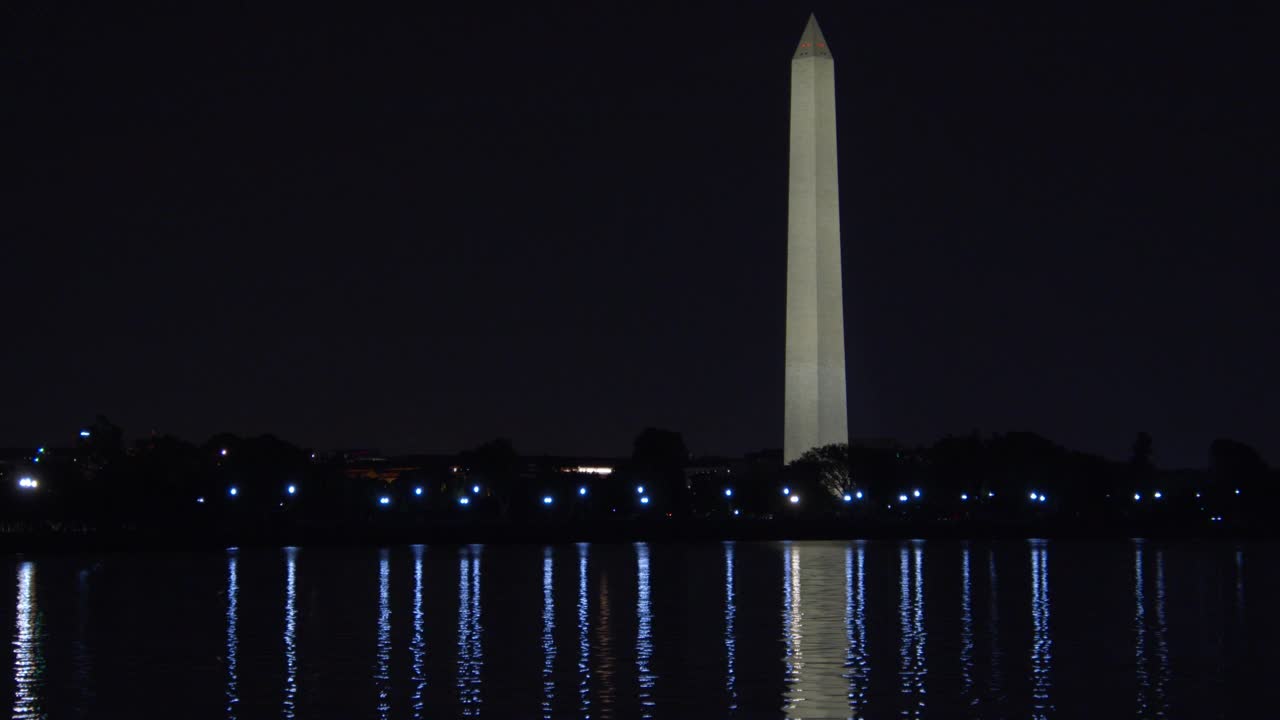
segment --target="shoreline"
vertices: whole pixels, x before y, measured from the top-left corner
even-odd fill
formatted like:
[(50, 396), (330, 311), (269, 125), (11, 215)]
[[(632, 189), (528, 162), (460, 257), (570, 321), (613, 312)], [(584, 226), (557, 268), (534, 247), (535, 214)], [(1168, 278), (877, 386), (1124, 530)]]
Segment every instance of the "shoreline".
[(1227, 527), (1190, 528), (1171, 524), (1126, 525), (1122, 527), (1052, 523), (1022, 524), (936, 522), (930, 523), (754, 521), (717, 522), (623, 522), (553, 526), (542, 523), (522, 523), (401, 527), (354, 527), (343, 529), (284, 527), (263, 528), (252, 530), (193, 526), (101, 531), (26, 532), (0, 535), (0, 551), (13, 554), (34, 553), (135, 552), (183, 550), (217, 550), (235, 547), (370, 547), (423, 544), (436, 545), (492, 544), (497, 545), (549, 545), (583, 543), (680, 543), (880, 540), (884, 541), (927, 540), (965, 541), (1060, 540), (1103, 541), (1142, 539), (1188, 541), (1260, 541), (1280, 538), (1276, 531)]

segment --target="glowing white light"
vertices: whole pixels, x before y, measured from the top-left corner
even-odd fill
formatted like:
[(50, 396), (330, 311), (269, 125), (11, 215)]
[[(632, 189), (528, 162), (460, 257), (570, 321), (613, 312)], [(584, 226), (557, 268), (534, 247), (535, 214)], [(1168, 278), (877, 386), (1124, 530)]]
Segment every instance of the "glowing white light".
[(80, 437), (85, 438), (90, 437), (91, 433), (87, 430), (82, 430), (78, 433)]
[(649, 504), (650, 500), (647, 496), (641, 496), (640, 499), (641, 504), (645, 504), (645, 505)]
[(234, 497), (238, 495), (238, 488), (234, 486), (233, 486), (228, 489), (228, 491), (229, 495)]
[(378, 503), (385, 506), (391, 504), (391, 499), (388, 495), (379, 496)]
[(726, 497), (730, 497), (734, 494), (732, 488), (725, 488), (724, 490), (724, 494)]
[(793, 504), (797, 504), (800, 500), (799, 496), (797, 495), (792, 495), (789, 497), (789, 501)]
[(1046, 496), (1042, 494), (1040, 494), (1038, 498), (1038, 501), (1043, 503), (1047, 500)]
[(789, 487), (783, 487), (782, 489), (782, 493), (785, 497), (785, 495), (790, 495), (790, 491)]
[(1241, 494), (1241, 490), (1237, 488), (1237, 489), (1233, 490), (1236, 495), (1240, 495)]
[(921, 491), (917, 489), (912, 493), (915, 498), (919, 498), (921, 495)]
[(994, 497), (995, 492), (990, 492), (990, 490), (987, 494), (987, 497)]
[(961, 496), (960, 496), (962, 501), (967, 501), (970, 497), (966, 494), (961, 494)]
[(904, 494), (900, 494), (898, 498), (900, 502), (904, 503), (908, 501), (908, 497)]
[(32, 477), (24, 476), (19, 479), (18, 483), (19, 487), (29, 489), (34, 489), (38, 487), (38, 481)]
[(612, 474), (614, 468), (610, 467), (582, 466), (566, 468), (565, 472), (606, 476)]
[(852, 501), (852, 497), (850, 494), (846, 493), (843, 496), (843, 501), (847, 503), (851, 502)]
[(472, 493), (477, 495), (480, 491), (480, 486), (478, 485), (473, 485), (472, 488)]
[(1034, 491), (1030, 493), (1030, 499), (1035, 502), (1038, 498), (1038, 494)]
[(740, 515), (740, 510), (738, 509), (734, 509), (733, 514), (736, 516)]
[(414, 492), (415, 496), (419, 496), (423, 495), (423, 488), (419, 486), (414, 488)]
[(1156, 491), (1154, 494), (1154, 498), (1158, 500), (1163, 498), (1163, 496), (1161, 491)]
[(464, 496), (465, 497), (460, 497), (458, 501), (460, 505), (469, 505), (470, 501), (470, 499)]
[(859, 500), (863, 499), (864, 496), (862, 491), (857, 491), (855, 494), (855, 498)]
[(643, 495), (644, 493), (644, 487), (643, 485), (639, 485), (636, 489), (638, 494)]
[(1197, 499), (1201, 498), (1201, 493), (1196, 491), (1195, 496)]
[(221, 449), (219, 454), (222, 456), (227, 456), (228, 452), (227, 448), (222, 448), (224, 449)]
[(291, 484), (287, 486), (286, 490), (289, 495), (295, 495), (297, 492), (297, 488), (295, 484)]
[(583, 486), (582, 486), (578, 488), (578, 494), (581, 496), (585, 496), (587, 493), (587, 487)]
[(204, 504), (205, 502), (205, 498), (201, 496), (196, 498), (196, 502), (199, 504)]
[(1133, 497), (1135, 502), (1139, 501), (1141, 500), (1141, 496), (1139, 493), (1135, 493)]
[(552, 496), (545, 496), (541, 499), (544, 505), (549, 505), (553, 503), (553, 499)]

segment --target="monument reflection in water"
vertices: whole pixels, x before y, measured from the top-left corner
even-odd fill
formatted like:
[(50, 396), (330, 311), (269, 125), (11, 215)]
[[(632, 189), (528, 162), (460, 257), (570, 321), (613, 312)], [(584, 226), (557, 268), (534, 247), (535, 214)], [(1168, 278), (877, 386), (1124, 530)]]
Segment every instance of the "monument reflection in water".
[[(147, 716), (149, 708), (181, 706), (183, 717), (336, 717), (419, 718), (430, 716), (654, 718), (699, 716), (784, 717), (1074, 717), (1086, 712), (1111, 718), (1233, 714), (1272, 699), (1266, 669), (1276, 667), (1280, 632), (1269, 616), (1246, 616), (1248, 608), (1273, 606), (1278, 583), (1244, 579), (1245, 561), (1265, 545), (1027, 542), (904, 542), (666, 544), (386, 548), (377, 550), (233, 549), (218, 555), (55, 557), (12, 560), (11, 714), (14, 718)], [(192, 588), (179, 596), (163, 594), (174, 574), (153, 567), (164, 561), (185, 569)], [(155, 649), (162, 647), (192, 659), (190, 668)]]

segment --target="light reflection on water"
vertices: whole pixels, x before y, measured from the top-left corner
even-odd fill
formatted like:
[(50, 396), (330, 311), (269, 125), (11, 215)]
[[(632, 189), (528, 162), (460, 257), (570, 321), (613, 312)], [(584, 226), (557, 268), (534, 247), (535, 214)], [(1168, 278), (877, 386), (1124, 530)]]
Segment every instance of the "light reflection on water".
[(848, 648), (845, 665), (849, 687), (848, 696), (850, 717), (860, 717), (867, 700), (870, 667), (867, 644), (865, 557), (865, 544), (859, 543), (854, 547), (846, 547), (845, 552), (845, 571), (846, 605), (845, 619)]
[(554, 617), (553, 572), (553, 563), (552, 548), (546, 547), (544, 551), (542, 579), (543, 601), (542, 621), (543, 689), (542, 709), (544, 718), (551, 718), (554, 699), (554, 663), (556, 652), (554, 632), (555, 628)]
[(588, 545), (580, 542), (577, 546), (578, 554), (577, 621), (578, 637), (579, 713), (584, 718), (590, 716), (590, 690), (591, 684), (590, 661), (590, 628), (588, 594)]
[(637, 615), (636, 661), (637, 681), (639, 689), (638, 696), (642, 717), (651, 718), (654, 706), (653, 692), (656, 678), (651, 669), (651, 664), (653, 650), (651, 593), (650, 582), (650, 551), (647, 543), (636, 543)]
[(615, 674), (618, 670), (613, 650), (613, 625), (608, 580), (608, 575), (601, 575), (599, 580), (598, 607), (598, 617), (595, 630), (595, 651), (592, 656), (595, 665), (592, 676), (599, 679), (596, 705), (602, 717), (611, 717), (616, 693)]
[(725, 560), (724, 640), (726, 663), (726, 691), (729, 701), (729, 711), (735, 711), (738, 706), (736, 671), (735, 666), (736, 644), (736, 603), (734, 595), (734, 546), (732, 542), (727, 542), (723, 544)]
[(285, 549), (286, 567), (284, 652), (285, 660), (285, 695), (283, 703), (283, 717), (287, 720), (292, 720), (296, 715), (297, 679), (296, 626), (297, 619), (296, 600), (296, 564), (297, 548), (290, 547)]
[(910, 548), (905, 545), (899, 550), (900, 570), (900, 594), (899, 617), (901, 632), (900, 657), (900, 689), (905, 701), (901, 714), (905, 717), (921, 717), (926, 707), (926, 636), (924, 622), (923, 549), (921, 542), (915, 542)]
[(481, 598), (481, 546), (473, 545), (460, 549), (457, 685), (459, 701), (464, 715), (469, 716), (479, 715), (481, 707), (481, 675), (483, 662), (482, 649)]
[(972, 592), (971, 559), (970, 545), (966, 543), (962, 549), (961, 562), (961, 630), (960, 663), (962, 682), (961, 692), (967, 704), (972, 705), (976, 700), (973, 695), (974, 679), (973, 655), (974, 651)]
[(38, 693), (43, 668), (42, 649), (35, 592), (35, 562), (25, 561), (18, 564), (17, 572), (16, 621), (14, 647), (14, 676), (15, 693), (12, 718), (39, 718), (45, 716), (41, 709)]
[(227, 589), (225, 662), (226, 679), (225, 702), (227, 720), (234, 720), (237, 716), (239, 696), (237, 660), (238, 648), (238, 597), (239, 593), (237, 567), (237, 550), (233, 548), (228, 550), (227, 559)]
[[(147, 560), (122, 555), (102, 560), (102, 580), (64, 558), (13, 559), (12, 717), (137, 717), (137, 706), (113, 707), (127, 697), (162, 697), (166, 690), (141, 679), (165, 677), (194, 717), (324, 717), (328, 706), (311, 704), (330, 686), (336, 698), (355, 698), (353, 717), (477, 716), (614, 718), (707, 716), (782, 717), (1056, 718), (1073, 716), (1093, 701), (1129, 717), (1240, 716), (1194, 704), (1203, 693), (1183, 689), (1199, 675), (1223, 698), (1266, 692), (1257, 673), (1232, 654), (1246, 651), (1265, 669), (1280, 647), (1270, 625), (1241, 626), (1234, 620), (1244, 604), (1243, 552), (1235, 545), (1204, 550), (1140, 541), (1087, 546), (1060, 541), (929, 543), (722, 543), (693, 549), (645, 544), (522, 548), (396, 548), (331, 555), (327, 549), (233, 550), (188, 561), (206, 589), (161, 622), (148, 598), (166, 585), (140, 587), (112, 577), (118, 567), (148, 568)], [(1259, 560), (1249, 590), (1253, 608), (1276, 603)], [(187, 681), (173, 657), (138, 654), (137, 648), (178, 647), (196, 661)], [(488, 599), (489, 637), (482, 622), (481, 553), (495, 591)], [(157, 628), (193, 629), (188, 636), (152, 640)], [(1100, 680), (1095, 674), (1109, 657), (1123, 669)], [(332, 608), (359, 608), (352, 618)], [(457, 596), (450, 585), (457, 560)]]
[(378, 713), (380, 718), (388, 718), (390, 714), (391, 685), (390, 679), (391, 629), (390, 593), (390, 558), (388, 549), (381, 549), (379, 554), (377, 635), (377, 664), (374, 677), (378, 690)]
[[(1159, 718), (1169, 716), (1167, 693), (1170, 673), (1167, 635), (1166, 596), (1163, 550), (1154, 550), (1154, 568), (1149, 568), (1143, 541), (1139, 540), (1134, 543), (1134, 610), (1136, 698), (1137, 713), (1141, 716)], [(1154, 592), (1147, 593), (1147, 584), (1154, 584)], [(1154, 579), (1147, 577), (1154, 571)]]
[(413, 632), (410, 644), (412, 663), (411, 668), (413, 688), (411, 703), (415, 720), (422, 718), (425, 712), (424, 695), (426, 688), (425, 665), (425, 648), (423, 596), (423, 545), (413, 545), (414, 589), (412, 610), (413, 618)]
[(998, 703), (1002, 697), (1003, 689), (1002, 677), (1000, 664), (1002, 656), (999, 631), (999, 614), (997, 572), (995, 549), (991, 548), (988, 552), (988, 594), (989, 598), (988, 615), (989, 666), (988, 685), (988, 695), (991, 700)]
[(804, 701), (804, 688), (801, 681), (804, 662), (802, 628), (803, 624), (799, 548), (793, 544), (787, 542), (783, 556), (784, 567), (783, 602), (783, 634), (785, 650), (784, 661), (784, 680), (785, 686), (783, 707), (789, 717), (801, 716), (799, 705)]
[(1047, 553), (1046, 544), (1042, 541), (1031, 541), (1030, 553), (1031, 567), (1031, 608), (1033, 632), (1031, 655), (1032, 681), (1032, 717), (1038, 720), (1045, 720), (1053, 709), (1049, 696), (1050, 691), (1051, 649), (1052, 643), (1049, 624), (1050, 618)]

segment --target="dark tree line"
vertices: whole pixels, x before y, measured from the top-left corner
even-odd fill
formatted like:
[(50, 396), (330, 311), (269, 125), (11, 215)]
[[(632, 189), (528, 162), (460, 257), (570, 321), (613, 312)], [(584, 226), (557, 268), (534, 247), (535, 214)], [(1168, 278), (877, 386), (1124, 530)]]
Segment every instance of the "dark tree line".
[[(728, 460), (693, 458), (679, 432), (648, 427), (636, 436), (630, 456), (611, 463), (612, 474), (567, 472), (563, 462), (520, 454), (511, 439), (499, 438), (453, 456), (412, 456), (371, 463), (340, 456), (319, 456), (271, 435), (248, 437), (220, 433), (198, 445), (170, 435), (151, 435), (127, 447), (122, 430), (100, 416), (85, 431), (75, 449), (0, 468), (4, 504), (0, 513), (8, 529), (108, 530), (201, 526), (226, 528), (309, 527), (334, 531), (373, 524), (537, 523), (814, 518), (896, 522), (1008, 522), (1137, 523), (1159, 518), (1166, 522), (1222, 522), (1237, 526), (1264, 523), (1280, 493), (1279, 479), (1252, 447), (1226, 438), (1213, 441), (1204, 470), (1172, 471), (1157, 467), (1154, 438), (1138, 432), (1128, 461), (1118, 462), (1070, 450), (1032, 433), (948, 436), (925, 448), (843, 445), (816, 448), (785, 468), (775, 452)], [(18, 486), (17, 479), (39, 476), (39, 490)]]

